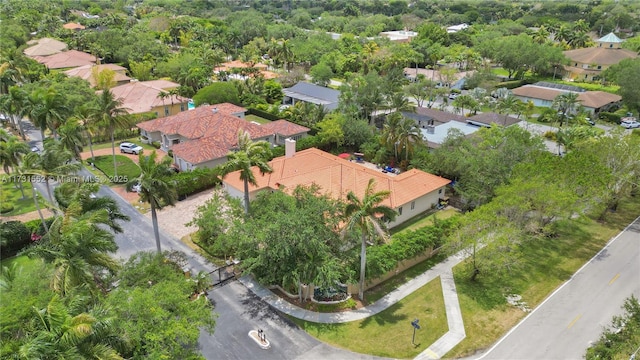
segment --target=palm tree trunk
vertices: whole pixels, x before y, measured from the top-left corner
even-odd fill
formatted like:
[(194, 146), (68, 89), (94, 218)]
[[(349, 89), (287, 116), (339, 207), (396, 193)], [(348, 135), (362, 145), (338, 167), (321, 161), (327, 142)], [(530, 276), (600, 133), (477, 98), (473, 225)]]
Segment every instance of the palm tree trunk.
[(248, 214), (249, 212), (249, 184), (247, 179), (245, 179), (244, 182), (244, 202), (245, 214)]
[(26, 135), (23, 128), (22, 123), (22, 119), (15, 116), (14, 115), (14, 119), (17, 119), (16, 122), (18, 125), (19, 132), (24, 142), (25, 140), (26, 142)]
[(32, 184), (31, 183), (34, 202), (36, 208), (46, 233), (48, 233), (49, 230), (44, 217), (41, 210), (37, 197), (37, 193), (34, 185)]
[(114, 178), (117, 179), (117, 168), (116, 161), (115, 150), (114, 131), (113, 126), (111, 126), (111, 136), (112, 152), (114, 168)]
[(364, 293), (365, 279), (366, 257), (366, 235), (363, 229), (362, 239), (361, 250), (361, 266), (360, 273), (359, 292), (358, 296), (361, 301), (364, 302)]
[(154, 231), (155, 241), (156, 239), (157, 250), (158, 254), (161, 254), (161, 246), (159, 234), (159, 230), (157, 216), (155, 205), (153, 201), (154, 200), (150, 201), (152, 218), (152, 223)]
[(89, 147), (90, 147), (91, 159), (91, 167), (95, 169), (94, 163), (95, 159), (94, 158), (94, 154), (92, 146), (92, 138), (90, 134), (87, 134)]
[(55, 202), (55, 201), (52, 195), (49, 184), (49, 180), (45, 175), (45, 184), (50, 203), (53, 205)]
[(21, 195), (21, 199), (25, 199), (26, 197), (24, 190), (24, 188), (22, 182), (23, 181), (20, 181), (18, 182), (20, 191), (22, 196)]

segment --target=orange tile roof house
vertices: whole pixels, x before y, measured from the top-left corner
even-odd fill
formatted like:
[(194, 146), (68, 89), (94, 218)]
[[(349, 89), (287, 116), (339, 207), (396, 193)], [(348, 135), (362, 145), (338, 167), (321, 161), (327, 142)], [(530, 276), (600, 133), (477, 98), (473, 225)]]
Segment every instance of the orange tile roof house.
[(564, 77), (571, 80), (590, 81), (600, 80), (602, 72), (612, 65), (614, 65), (627, 58), (637, 58), (638, 54), (630, 50), (621, 48), (622, 40), (612, 33), (610, 33), (605, 36), (597, 40), (597, 46), (595, 47), (570, 50), (564, 51), (564, 55), (570, 59), (570, 64), (564, 67), (565, 73)]
[(92, 87), (96, 86), (95, 85), (95, 80), (93, 74), (95, 70), (99, 73), (106, 69), (113, 71), (115, 73), (114, 80), (116, 82), (116, 86), (127, 84), (131, 81), (131, 78), (126, 75), (126, 68), (115, 64), (100, 64), (98, 65), (87, 65), (70, 69), (63, 72), (68, 76), (72, 76), (79, 77), (89, 82)]
[[(444, 196), (445, 187), (449, 184), (450, 180), (415, 169), (397, 175), (370, 168), (358, 163), (343, 159), (315, 148), (308, 149), (295, 153), (295, 141), (286, 141), (286, 156), (275, 158), (269, 163), (274, 172), (262, 175), (256, 166), (253, 170), (258, 186), (249, 185), (250, 193), (250, 199), (254, 199), (259, 191), (282, 189), (286, 192), (291, 192), (299, 185), (317, 184), (322, 191), (337, 199), (344, 199), (348, 192), (352, 191), (361, 198), (370, 179), (374, 178), (376, 182), (375, 191), (389, 190), (391, 194), (389, 198), (382, 203), (389, 206), (397, 211), (398, 215), (395, 221), (388, 223), (390, 227), (396, 226), (429, 209), (437, 203), (439, 199)], [(227, 192), (232, 196), (240, 198), (244, 196), (244, 183), (240, 179), (239, 172), (234, 172), (227, 175), (223, 180), (223, 185)]]
[(97, 60), (95, 56), (87, 53), (75, 50), (69, 50), (46, 56), (32, 56), (32, 58), (50, 69), (58, 69), (71, 68), (95, 64)]
[(37, 39), (28, 41), (27, 44), (31, 45), (22, 52), (29, 57), (40, 56), (46, 56), (56, 54), (65, 51), (68, 47), (66, 43), (54, 39), (48, 38)]
[(113, 94), (115, 99), (121, 99), (123, 103), (122, 107), (127, 109), (130, 114), (154, 113), (158, 117), (163, 117), (172, 115), (187, 110), (189, 99), (176, 95), (172, 95), (162, 98), (160, 94), (168, 94), (168, 91), (179, 87), (179, 84), (164, 80), (153, 80), (151, 81), (134, 81), (109, 89)]
[(513, 94), (524, 102), (532, 101), (535, 106), (547, 107), (551, 107), (555, 98), (559, 95), (569, 92), (574, 92), (578, 93), (578, 100), (583, 108), (590, 113), (598, 113), (617, 106), (622, 99), (622, 97), (618, 95), (600, 91), (586, 91), (580, 88), (572, 86), (564, 86), (542, 82), (534, 84), (521, 86), (512, 90)]
[(71, 23), (67, 23), (62, 26), (64, 29), (71, 30), (84, 30), (85, 28), (86, 27), (78, 23), (70, 22)]
[(214, 105), (203, 106), (168, 117), (148, 121), (137, 124), (141, 131), (141, 135), (152, 141), (159, 141), (165, 151), (172, 150), (176, 166), (182, 170), (190, 170), (200, 167), (214, 167), (226, 162), (226, 156), (237, 144), (237, 134), (240, 129), (247, 131), (254, 141), (263, 140), (267, 141), (274, 145), (278, 145), (280, 139), (287, 137), (301, 138), (305, 136), (310, 129), (281, 120), (262, 125), (248, 121), (244, 119), (246, 109), (229, 103), (223, 103)]

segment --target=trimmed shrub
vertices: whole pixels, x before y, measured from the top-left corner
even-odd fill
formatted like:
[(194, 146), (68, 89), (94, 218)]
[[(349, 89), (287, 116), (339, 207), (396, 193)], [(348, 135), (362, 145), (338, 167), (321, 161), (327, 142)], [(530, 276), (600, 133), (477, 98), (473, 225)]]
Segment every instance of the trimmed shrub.
[(251, 115), (255, 115), (266, 119), (272, 121), (280, 120), (282, 118), (278, 116), (263, 110), (261, 110), (253, 107), (248, 109), (248, 114)]
[[(391, 243), (370, 247), (367, 251), (367, 276), (370, 278), (375, 278), (383, 275), (392, 270), (402, 261), (413, 258), (421, 254), (429, 248), (437, 248), (443, 245), (445, 239), (451, 232), (455, 228), (458, 221), (456, 216), (443, 220), (439, 220), (432, 226), (428, 226), (412, 231), (408, 231), (393, 235)], [(359, 270), (359, 261), (357, 263), (358, 268)]]
[(605, 112), (601, 112), (599, 115), (599, 119), (604, 121), (607, 122), (615, 124), (620, 124), (622, 116), (616, 113)]
[(211, 104), (211, 105), (223, 103), (228, 103), (239, 104), (239, 94), (237, 89), (232, 82), (216, 82), (201, 89), (192, 97), (196, 107), (205, 104)]
[(161, 143), (158, 141), (155, 141), (151, 142), (151, 144), (154, 148), (159, 149), (161, 148)]
[(218, 168), (197, 168), (191, 171), (186, 171), (175, 174), (170, 179), (176, 183), (176, 191), (179, 198), (183, 198), (186, 196), (214, 187), (217, 185), (221, 184), (220, 171)]
[(31, 232), (25, 224), (19, 221), (10, 221), (6, 222), (0, 223), (0, 239), (3, 239), (0, 243), (0, 256), (4, 259), (16, 255), (21, 250), (27, 247), (31, 242)]

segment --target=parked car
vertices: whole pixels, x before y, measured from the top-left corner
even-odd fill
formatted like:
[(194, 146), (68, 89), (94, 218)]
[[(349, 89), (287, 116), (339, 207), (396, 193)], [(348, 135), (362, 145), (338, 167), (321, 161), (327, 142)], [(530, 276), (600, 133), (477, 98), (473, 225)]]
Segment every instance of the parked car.
[(640, 122), (636, 121), (636, 119), (631, 117), (632, 118), (625, 118), (621, 119), (621, 123), (620, 125), (626, 129), (629, 129), (640, 128)]
[(450, 93), (448, 97), (450, 100), (454, 100), (461, 94), (454, 93)]
[(124, 142), (120, 144), (120, 152), (122, 153), (126, 153), (138, 155), (139, 154), (143, 151), (142, 147), (133, 143), (128, 142)]

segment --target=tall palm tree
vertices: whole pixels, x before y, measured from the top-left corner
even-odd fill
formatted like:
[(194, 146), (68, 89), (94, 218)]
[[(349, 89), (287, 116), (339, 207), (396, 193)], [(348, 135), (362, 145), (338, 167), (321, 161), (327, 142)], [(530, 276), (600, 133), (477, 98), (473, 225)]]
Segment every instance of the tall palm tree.
[(63, 95), (51, 87), (47, 89), (37, 89), (30, 96), (29, 104), (30, 108), (29, 115), (31, 119), (41, 130), (42, 137), (44, 140), (44, 131), (47, 129), (51, 130), (54, 138), (57, 138), (57, 128), (62, 125), (69, 114), (69, 110), (67, 106)]
[(391, 195), (390, 191), (381, 191), (375, 192), (375, 179), (371, 178), (365, 190), (364, 196), (361, 199), (351, 191), (347, 195), (347, 203), (344, 213), (346, 221), (345, 231), (357, 228), (361, 233), (361, 252), (360, 256), (361, 260), (359, 288), (359, 299), (364, 301), (364, 293), (366, 262), (366, 250), (367, 242), (375, 236), (384, 240), (387, 238), (387, 234), (383, 227), (382, 221), (385, 219), (391, 220), (395, 219), (396, 213), (392, 208), (380, 204)]
[(270, 144), (265, 141), (261, 141), (253, 142), (250, 137), (249, 133), (241, 129), (238, 131), (237, 150), (227, 153), (227, 162), (222, 165), (222, 172), (223, 176), (238, 170), (240, 171), (240, 178), (244, 183), (244, 204), (245, 214), (249, 214), (249, 184), (258, 185), (252, 169), (253, 166), (257, 166), (261, 174), (270, 173), (273, 171), (267, 160), (270, 154)]
[(103, 125), (107, 127), (111, 138), (112, 152), (114, 167), (114, 177), (117, 177), (117, 166), (115, 152), (115, 142), (114, 138), (115, 130), (119, 128), (123, 128), (129, 125), (129, 122), (126, 116), (128, 114), (127, 109), (122, 107), (122, 99), (115, 99), (113, 93), (109, 90), (105, 90), (99, 96), (96, 108), (96, 113)]
[(578, 93), (572, 92), (567, 92), (557, 96), (553, 101), (552, 108), (560, 112), (559, 121), (559, 125), (561, 128), (566, 119), (567, 121), (567, 116), (576, 112), (577, 112), (580, 106), (580, 100), (578, 100)]
[(58, 129), (59, 138), (62, 148), (70, 152), (76, 160), (80, 161), (81, 159), (80, 153), (81, 153), (83, 148), (82, 137), (82, 128), (79, 124), (78, 120), (74, 118), (70, 118), (61, 126)]
[(76, 108), (76, 112), (73, 118), (77, 121), (82, 130), (86, 136), (90, 151), (91, 155), (91, 162), (92, 168), (94, 165), (94, 155), (92, 143), (92, 139), (99, 129), (99, 122), (101, 118), (97, 115), (97, 111), (94, 104), (84, 104)]
[(412, 154), (416, 144), (420, 143), (423, 139), (421, 130), (416, 123), (415, 120), (403, 117), (403, 118), (399, 125), (397, 142), (400, 149), (404, 149), (405, 155), (405, 160), (408, 162), (410, 154)]
[[(18, 138), (10, 134), (5, 129), (0, 129), (0, 162), (2, 165), (3, 169), (6, 174), (10, 174), (12, 170), (18, 170), (19, 168), (20, 161), (23, 155), (29, 153), (29, 148), (27, 144), (18, 140)], [(21, 190), (22, 198), (25, 198), (24, 190), (21, 182), (18, 182)]]
[(55, 200), (51, 192), (50, 181), (63, 178), (71, 178), (73, 174), (80, 170), (81, 164), (76, 162), (72, 162), (73, 156), (68, 150), (64, 149), (59, 141), (51, 139), (47, 139), (44, 143), (44, 149), (40, 154), (36, 153), (32, 153), (26, 154), (23, 158), (23, 162), (22, 173), (32, 178), (37, 176), (42, 178), (45, 182), (47, 192), (49, 200), (53, 203)]
[(510, 113), (515, 113), (519, 116), (524, 110), (525, 104), (519, 99), (512, 94), (505, 97), (499, 98), (496, 104), (496, 111), (500, 114), (504, 114), (504, 121), (503, 125), (506, 126), (506, 122), (508, 117)]
[(25, 106), (27, 97), (27, 93), (20, 87), (16, 86), (9, 87), (8, 93), (0, 95), (0, 111), (10, 117), (14, 125), (13, 126), (17, 128), (23, 140), (26, 140), (26, 136), (22, 124), (22, 118), (25, 114)]
[(161, 209), (167, 205), (173, 206), (177, 200), (177, 196), (174, 183), (169, 178), (172, 173), (170, 166), (172, 159), (166, 156), (159, 164), (156, 160), (157, 156), (155, 151), (150, 155), (146, 156), (141, 153), (139, 156), (139, 164), (141, 172), (139, 177), (127, 183), (127, 189), (131, 190), (135, 185), (139, 185), (139, 193), (141, 201), (149, 203), (151, 209), (152, 221), (157, 248), (158, 253), (161, 253), (161, 248), (158, 223), (156, 210)]

